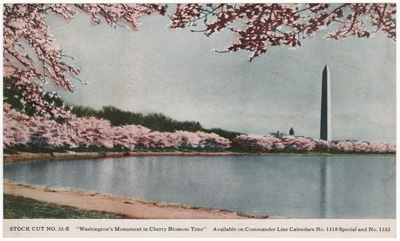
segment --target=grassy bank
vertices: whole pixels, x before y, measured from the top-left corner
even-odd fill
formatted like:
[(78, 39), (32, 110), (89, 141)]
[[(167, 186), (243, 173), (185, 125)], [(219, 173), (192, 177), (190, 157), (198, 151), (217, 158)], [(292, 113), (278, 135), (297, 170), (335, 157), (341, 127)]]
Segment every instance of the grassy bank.
[(36, 200), (19, 197), (11, 195), (3, 195), (4, 214), (3, 218), (6, 219), (122, 219), (123, 217), (119, 216), (106, 214), (95, 212), (84, 211), (64, 206), (60, 206), (37, 201)]

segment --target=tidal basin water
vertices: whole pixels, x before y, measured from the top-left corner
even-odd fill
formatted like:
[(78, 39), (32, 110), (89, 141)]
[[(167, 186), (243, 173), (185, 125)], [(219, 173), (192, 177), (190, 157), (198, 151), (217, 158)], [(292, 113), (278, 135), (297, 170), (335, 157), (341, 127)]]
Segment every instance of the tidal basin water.
[(338, 156), (302, 156), (266, 156), (192, 157), (167, 156), (157, 157), (137, 157), (78, 160), (27, 162), (4, 164), (4, 179), (37, 185), (52, 186), (111, 194), (120, 196), (169, 202), (237, 211), (275, 217), (294, 218), (395, 218), (395, 173), (396, 167), (395, 156), (376, 155)]

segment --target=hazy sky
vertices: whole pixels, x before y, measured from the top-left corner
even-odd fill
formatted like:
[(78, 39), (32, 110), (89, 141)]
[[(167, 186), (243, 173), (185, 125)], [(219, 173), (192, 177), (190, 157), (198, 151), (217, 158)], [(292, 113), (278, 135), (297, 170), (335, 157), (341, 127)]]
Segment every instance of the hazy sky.
[(67, 103), (89, 106), (99, 109), (106, 105), (111, 105), (124, 110), (143, 113), (158, 112), (177, 120), (199, 121), (206, 128), (218, 127), (230, 130), (256, 134), (263, 134), (278, 130), (287, 134), (292, 126), (296, 134), (315, 138), (319, 138), (321, 81), (322, 73), (325, 63), (329, 65), (331, 77), (332, 111), (332, 140), (346, 139), (378, 140), (395, 140), (396, 126), (396, 84), (395, 43), (379, 32), (371, 39), (347, 38), (339, 44), (322, 38), (327, 32), (322, 32), (314, 38), (302, 41), (301, 47), (292, 50), (287, 47), (269, 47), (267, 53), (249, 62), (250, 52), (244, 51), (233, 53), (214, 53), (212, 49), (222, 50), (236, 38), (228, 29), (207, 38), (203, 33), (193, 33), (186, 29), (168, 29), (169, 18), (165, 16), (152, 16), (140, 18), (142, 24), (140, 30), (136, 32), (121, 27), (113, 28), (105, 23), (91, 28), (89, 15), (77, 14), (76, 18), (68, 23), (54, 16), (48, 16), (47, 21), (51, 31), (66, 54), (76, 57), (75, 61), (65, 59), (82, 69), (79, 78), (89, 81), (91, 85), (83, 85), (74, 80), (76, 93), (58, 92)]

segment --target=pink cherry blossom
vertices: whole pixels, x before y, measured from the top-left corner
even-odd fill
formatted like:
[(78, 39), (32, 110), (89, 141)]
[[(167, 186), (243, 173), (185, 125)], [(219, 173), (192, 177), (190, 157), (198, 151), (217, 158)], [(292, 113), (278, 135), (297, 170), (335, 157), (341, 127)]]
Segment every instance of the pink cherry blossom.
[[(370, 37), (372, 32), (370, 25), (376, 26), (375, 31), (380, 30), (391, 39), (396, 40), (396, 3), (351, 3), (337, 4), (333, 7), (326, 3), (318, 4), (276, 4), (267, 3), (263, 4), (179, 4), (176, 13), (172, 16), (170, 26), (174, 28), (181, 28), (187, 26), (196, 26), (196, 22), (205, 22), (204, 34), (210, 35), (228, 28), (237, 35), (237, 39), (222, 52), (235, 52), (241, 50), (247, 50), (251, 52), (250, 60), (266, 52), (269, 46), (286, 45), (290, 47), (300, 47), (302, 38), (314, 37), (317, 32), (336, 22), (342, 22), (337, 29), (328, 34), (324, 37), (338, 42), (349, 36), (360, 37)], [(233, 22), (244, 21), (245, 26), (240, 28), (236, 27)], [(370, 23), (366, 22), (365, 17), (370, 18)]]
[(328, 142), (323, 140), (307, 138), (295, 136), (288, 136), (276, 137), (272, 136), (242, 135), (232, 140), (232, 145), (233, 147), (246, 149), (258, 152), (279, 152), (283, 151), (292, 152), (322, 152), (345, 153), (396, 153), (396, 142), (376, 142), (354, 141), (350, 141)]
[(94, 118), (84, 118), (80, 117), (72, 119), (67, 122), (60, 123), (50, 118), (43, 116), (29, 117), (17, 112), (10, 108), (8, 104), (3, 103), (4, 114), (3, 137), (4, 149), (11, 148), (11, 147), (30, 143), (35, 144), (41, 144), (58, 147), (72, 146), (72, 147), (93, 145), (100, 146), (107, 148), (112, 148), (116, 146), (122, 147), (128, 150), (133, 150), (139, 147), (158, 147), (162, 148), (167, 147), (171, 147), (186, 146), (200, 148), (228, 148), (230, 145), (230, 141), (213, 133), (178, 131), (173, 133), (163, 132), (157, 132), (141, 126), (130, 125), (114, 127), (106, 120)]
[[(70, 80), (71, 77), (78, 79), (79, 69), (72, 65), (64, 63), (62, 59), (63, 54), (54, 37), (49, 31), (45, 21), (46, 14), (52, 13), (66, 20), (72, 19), (77, 11), (83, 12), (92, 16), (92, 24), (97, 25), (103, 20), (108, 24), (112, 25), (118, 22), (125, 23), (134, 30), (138, 30), (138, 18), (149, 15), (165, 13), (165, 7), (154, 4), (5, 4), (3, 15), (3, 76), (9, 78), (12, 84), (18, 88), (26, 102), (35, 108), (40, 114), (44, 114), (51, 118), (61, 121), (73, 118), (73, 116), (69, 111), (55, 107), (43, 99), (43, 90), (33, 82), (39, 80), (45, 82), (49, 81), (59, 87), (72, 92), (75, 87)], [(25, 50), (29, 47), (30, 51)], [(30, 52), (33, 54), (26, 54)]]

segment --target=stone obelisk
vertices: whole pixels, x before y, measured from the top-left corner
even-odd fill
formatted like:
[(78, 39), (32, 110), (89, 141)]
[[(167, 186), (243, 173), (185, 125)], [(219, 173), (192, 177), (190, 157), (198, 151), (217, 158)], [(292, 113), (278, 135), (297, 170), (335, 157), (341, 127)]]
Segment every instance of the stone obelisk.
[(331, 98), (330, 79), (330, 75), (328, 66), (326, 65), (323, 71), (322, 76), (322, 89), (321, 110), (321, 116), (320, 135), (320, 139), (328, 141), (331, 141)]

